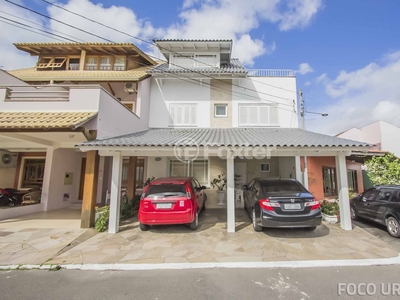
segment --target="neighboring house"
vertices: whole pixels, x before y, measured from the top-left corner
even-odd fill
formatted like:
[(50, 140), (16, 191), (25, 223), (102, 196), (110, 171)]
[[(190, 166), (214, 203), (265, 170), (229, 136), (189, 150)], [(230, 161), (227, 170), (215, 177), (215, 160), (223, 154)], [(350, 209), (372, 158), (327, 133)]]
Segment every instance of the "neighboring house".
[[(290, 177), (302, 180), (300, 156), (318, 156), (331, 157), (337, 166), (337, 183), (340, 197), (342, 229), (351, 230), (351, 223), (348, 204), (346, 155), (350, 155), (354, 151), (368, 151), (368, 144), (310, 132), (298, 128), (296, 80), (291, 70), (248, 70), (236, 59), (231, 57), (232, 47), (232, 40), (154, 40), (167, 62), (157, 66), (147, 72), (152, 75), (151, 83), (149, 129), (125, 135), (82, 143), (79, 147), (84, 151), (99, 151), (101, 156), (112, 156), (113, 162), (109, 233), (118, 232), (119, 224), (120, 183), (123, 156), (146, 156), (146, 169), (148, 177), (175, 176), (196, 176), (203, 185), (210, 186), (210, 181), (218, 175), (224, 173), (227, 177), (227, 232), (235, 232), (235, 209), (234, 189), (256, 177)], [(241, 182), (234, 183), (235, 174), (241, 174)], [(206, 191), (211, 197), (215, 191)], [(181, 157), (186, 150), (188, 155)], [(267, 153), (259, 153), (267, 149)]]
[(400, 128), (383, 121), (377, 121), (371, 124), (358, 128), (354, 127), (350, 129), (338, 134), (337, 137), (355, 140), (365, 142), (370, 144), (375, 145), (373, 149), (387, 151), (393, 153), (395, 156), (400, 157), (400, 143), (398, 138), (396, 138), (400, 136)]
[[(0, 165), (0, 187), (22, 190), (34, 187), (42, 187), (41, 203), (36, 205), (22, 206), (0, 211), (0, 219), (8, 218), (28, 213), (62, 208), (83, 201), (82, 214), (82, 227), (88, 227), (93, 221), (93, 210), (95, 203), (104, 204), (107, 190), (110, 191), (111, 158), (99, 157), (96, 151), (83, 153), (76, 151), (75, 145), (96, 138), (100, 139), (108, 137), (148, 129), (149, 103), (151, 79), (146, 70), (158, 65), (134, 45), (126, 43), (117, 44), (101, 43), (25, 43), (15, 44), (17, 48), (38, 57), (38, 63), (33, 68), (4, 72), (0, 71), (0, 147), (4, 153), (11, 153), (15, 157), (11, 165)], [(134, 173), (139, 174), (138, 179), (144, 181), (144, 160), (139, 158), (128, 159), (124, 163), (125, 180)]]

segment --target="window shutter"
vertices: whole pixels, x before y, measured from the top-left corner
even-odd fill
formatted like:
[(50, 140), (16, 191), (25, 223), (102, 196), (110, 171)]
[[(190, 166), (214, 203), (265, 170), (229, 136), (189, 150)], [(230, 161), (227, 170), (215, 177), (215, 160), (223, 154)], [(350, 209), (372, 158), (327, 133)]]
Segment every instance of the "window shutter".
[(197, 125), (196, 110), (196, 106), (191, 106), (190, 109), (190, 125), (196, 126)]
[(269, 125), (270, 118), (269, 117), (270, 107), (268, 106), (259, 106), (259, 125)]
[(176, 110), (176, 123), (174, 124), (178, 125), (182, 125), (183, 121), (182, 118), (183, 120), (183, 107), (177, 105)]
[(170, 124), (172, 125), (179, 126), (196, 126), (197, 124), (197, 120), (196, 116), (197, 112), (196, 109), (196, 105), (188, 104), (170, 104), (170, 116), (171, 120)]
[(176, 106), (174, 105), (170, 105), (170, 124), (173, 125), (176, 123)]
[(248, 108), (245, 106), (239, 106), (239, 125), (247, 125), (248, 121)]
[(248, 120), (248, 124), (251, 125), (258, 125), (259, 121), (259, 117), (258, 108), (257, 106), (250, 106), (249, 108), (248, 106), (249, 113)]
[(278, 107), (276, 106), (270, 106), (270, 110), (269, 108), (270, 114), (270, 125), (277, 126), (279, 125), (279, 116)]

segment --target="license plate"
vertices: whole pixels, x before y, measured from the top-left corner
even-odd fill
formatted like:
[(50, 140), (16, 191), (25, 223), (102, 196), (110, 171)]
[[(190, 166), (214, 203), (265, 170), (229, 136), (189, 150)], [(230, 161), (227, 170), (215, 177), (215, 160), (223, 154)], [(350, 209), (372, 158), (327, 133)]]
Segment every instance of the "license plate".
[(300, 209), (301, 207), (300, 203), (295, 203), (293, 204), (284, 204), (284, 208), (290, 210)]
[(172, 207), (172, 203), (160, 203), (156, 204), (156, 209), (170, 209)]

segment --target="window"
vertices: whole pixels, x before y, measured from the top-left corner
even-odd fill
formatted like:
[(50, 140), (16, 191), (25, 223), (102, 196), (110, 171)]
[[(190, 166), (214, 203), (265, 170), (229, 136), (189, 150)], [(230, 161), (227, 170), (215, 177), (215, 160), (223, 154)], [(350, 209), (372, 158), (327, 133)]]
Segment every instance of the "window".
[(209, 177), (208, 160), (197, 160), (185, 162), (178, 160), (171, 159), (169, 166), (169, 176), (182, 176), (184, 177), (189, 176), (193, 176), (199, 181), (200, 185), (205, 185), (205, 186), (209, 185)]
[(113, 68), (114, 70), (121, 71), (125, 70), (125, 65), (126, 61), (125, 57), (116, 57), (115, 60), (114, 64), (114, 68)]
[(250, 104), (248, 105), (239, 105), (239, 126), (279, 126), (278, 115), (278, 109), (276, 106), (266, 105), (257, 105)]
[(347, 171), (348, 181), (348, 188), (352, 190), (354, 192), (358, 192), (357, 177), (357, 171), (355, 170), (349, 170)]
[(325, 167), (322, 168), (323, 178), (323, 182), (324, 196), (335, 196), (337, 195), (336, 184), (336, 172), (335, 168)]
[(24, 162), (23, 171), (23, 175), (22, 179), (21, 188), (34, 188), (41, 187), (43, 182), (44, 171), (45, 165), (45, 159), (25, 159)]
[(197, 126), (196, 109), (196, 104), (170, 104), (170, 124), (174, 126)]
[(261, 163), (260, 166), (260, 172), (270, 172), (270, 164), (268, 163)]
[(227, 104), (216, 104), (215, 107), (214, 112), (214, 116), (217, 117), (227, 117)]
[(170, 67), (174, 68), (175, 67), (179, 66), (184, 67), (193, 67), (193, 62), (194, 55), (192, 54), (174, 54), (173, 56), (172, 54), (172, 59)]
[[(64, 64), (66, 60), (66, 57), (41, 57), (38, 62), (36, 66), (39, 69), (48, 68), (52, 68), (52, 69), (56, 68), (60, 69), (59, 68), (63, 67)], [(65, 70), (65, 65), (64, 68)]]
[(392, 193), (393, 192), (387, 189), (381, 189), (381, 191), (380, 189), (376, 200), (381, 201), (389, 201)]
[(97, 57), (87, 57), (86, 62), (86, 70), (97, 70)]
[[(143, 187), (144, 181), (144, 158), (140, 159), (138, 158), (136, 162), (136, 187)], [(127, 189), (128, 187), (128, 182), (129, 162), (129, 158), (124, 158), (123, 161), (121, 180), (121, 188), (123, 189)]]
[(372, 201), (376, 198), (375, 197), (377, 191), (374, 187), (374, 189), (368, 190), (367, 191), (363, 193), (362, 198), (363, 201)]
[(101, 57), (100, 59), (100, 63), (99, 70), (111, 70), (111, 57)]
[(69, 61), (68, 66), (69, 70), (79, 70), (80, 62), (80, 58), (69, 58)]

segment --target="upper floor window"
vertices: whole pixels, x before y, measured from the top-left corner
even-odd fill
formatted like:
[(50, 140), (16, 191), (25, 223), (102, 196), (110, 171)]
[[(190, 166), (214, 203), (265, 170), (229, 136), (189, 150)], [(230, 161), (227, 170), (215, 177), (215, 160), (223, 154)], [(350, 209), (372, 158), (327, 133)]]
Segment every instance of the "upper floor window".
[(171, 67), (175, 67), (177, 66), (190, 68), (191, 67), (219, 67), (219, 59), (218, 55), (214, 54), (203, 54), (185, 53), (182, 53), (178, 54), (173, 54), (171, 57)]
[(197, 108), (196, 104), (170, 104), (169, 111), (170, 109), (170, 124), (173, 126), (197, 126), (197, 120), (196, 116), (197, 112), (196, 110)]
[(78, 57), (74, 58), (69, 58), (68, 65), (68, 69), (71, 70), (79, 70), (80, 66), (80, 58)]
[(193, 61), (194, 55), (192, 54), (174, 54), (173, 56), (172, 54), (172, 59), (171, 66), (174, 67), (178, 66), (185, 67), (192, 67), (193, 65), (194, 59)]
[(244, 105), (239, 105), (239, 126), (279, 126), (278, 108), (275, 106), (260, 104), (246, 104)]
[(214, 116), (217, 117), (227, 117), (227, 104), (216, 104), (214, 107)]
[(125, 70), (125, 67), (126, 61), (125, 57), (116, 57), (114, 63), (114, 68), (112, 69), (117, 70)]
[(38, 62), (36, 66), (39, 69), (47, 69), (49, 68), (54, 69), (54, 68), (58, 69), (63, 67), (63, 65), (65, 69), (65, 65), (64, 64), (66, 60), (66, 57), (40, 57)]
[(100, 62), (99, 69), (102, 70), (111, 70), (111, 57), (102, 57), (100, 58)]
[(86, 60), (86, 70), (97, 70), (97, 61), (98, 63), (97, 57), (87, 57)]

